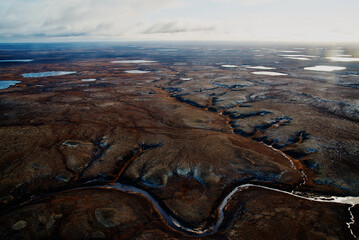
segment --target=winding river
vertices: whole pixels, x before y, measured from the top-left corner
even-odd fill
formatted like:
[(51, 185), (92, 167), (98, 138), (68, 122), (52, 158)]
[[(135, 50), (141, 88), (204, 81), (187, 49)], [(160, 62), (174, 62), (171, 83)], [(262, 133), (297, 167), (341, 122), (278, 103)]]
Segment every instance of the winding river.
[(223, 221), (224, 217), (224, 209), (234, 194), (241, 190), (251, 188), (255, 188), (264, 189), (281, 193), (289, 195), (294, 197), (317, 202), (333, 203), (348, 204), (350, 205), (348, 209), (351, 217), (351, 222), (346, 223), (353, 237), (356, 239), (356, 237), (351, 228), (351, 225), (354, 224), (354, 217), (351, 211), (352, 207), (359, 203), (359, 197), (354, 197), (350, 196), (346, 197), (342, 197), (330, 196), (332, 197), (325, 196), (307, 197), (294, 193), (269, 187), (256, 184), (246, 184), (240, 185), (233, 189), (224, 199), (221, 203), (218, 209), (218, 219), (216, 223), (212, 226), (204, 230), (196, 229), (191, 229), (184, 226), (179, 223), (174, 217), (170, 216), (150, 194), (144, 190), (131, 186), (118, 183), (113, 184), (115, 185), (96, 186), (97, 188), (112, 189), (120, 190), (126, 192), (131, 193), (135, 193), (143, 195), (150, 200), (157, 210), (165, 220), (170, 227), (187, 235), (192, 236), (199, 236), (197, 237), (207, 236), (216, 233), (221, 225)]
[(299, 193), (290, 192), (257, 184), (243, 184), (236, 187), (225, 197), (219, 206), (218, 211), (218, 221), (211, 226), (205, 229), (193, 229), (183, 226), (179, 221), (164, 210), (156, 199), (151, 194), (144, 190), (133, 186), (127, 185), (117, 182), (117, 183), (105, 185), (99, 185), (74, 188), (63, 191), (35, 197), (19, 205), (22, 206), (45, 197), (58, 193), (75, 191), (83, 189), (102, 189), (117, 190), (132, 194), (140, 194), (150, 200), (157, 211), (171, 228), (188, 236), (204, 237), (216, 233), (224, 220), (224, 209), (234, 194), (242, 190), (252, 188), (263, 189), (277, 192), (298, 198), (317, 202), (330, 203), (349, 204), (348, 210), (351, 218), (349, 222), (346, 223), (354, 239), (357, 239), (350, 226), (355, 223), (353, 214), (352, 214), (351, 210), (355, 205), (359, 203), (359, 197), (347, 196), (349, 197), (325, 196), (320, 196), (308, 197), (304, 196)]

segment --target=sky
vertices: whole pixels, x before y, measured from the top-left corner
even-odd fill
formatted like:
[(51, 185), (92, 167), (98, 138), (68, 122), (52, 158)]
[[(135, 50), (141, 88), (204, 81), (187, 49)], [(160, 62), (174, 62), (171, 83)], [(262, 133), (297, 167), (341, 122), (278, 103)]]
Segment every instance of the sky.
[(32, 0), (0, 0), (0, 42), (93, 41), (167, 40), (252, 41), (319, 42), (350, 42), (359, 43), (359, 0), (194, 0)]

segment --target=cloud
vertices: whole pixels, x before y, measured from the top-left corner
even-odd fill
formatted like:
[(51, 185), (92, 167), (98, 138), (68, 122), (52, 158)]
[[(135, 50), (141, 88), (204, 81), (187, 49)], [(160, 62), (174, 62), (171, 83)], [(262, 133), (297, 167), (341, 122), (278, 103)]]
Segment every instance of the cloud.
[(264, 4), (268, 4), (267, 3), (279, 1), (280, 0), (213, 0), (211, 1), (218, 2), (240, 3), (244, 5), (253, 6)]
[(0, 0), (0, 41), (25, 41), (106, 40), (208, 40), (241, 40), (248, 41), (252, 40), (283, 41), (359, 41), (359, 34), (356, 30), (359, 26), (359, 15), (355, 13), (359, 6), (359, 0), (344, 0), (340, 1), (330, 0), (101, 0)]
[(120, 36), (136, 34), (136, 25), (140, 22), (148, 22), (148, 17), (162, 11), (166, 11), (184, 6), (183, 0), (108, 0), (104, 1), (92, 0), (34, 0), (30, 1), (22, 0), (0, 0), (1, 9), (0, 12), (0, 36), (14, 36), (18, 35), (29, 36), (79, 36), (83, 35), (96, 36)]
[(163, 22), (163, 21), (155, 23), (148, 28), (143, 31), (142, 33), (147, 34), (168, 33), (176, 33), (195, 32), (207, 32), (214, 31), (215, 27), (210, 25), (202, 24), (198, 24), (200, 23), (194, 24), (194, 22), (193, 21), (185, 20), (175, 20), (173, 21), (167, 21)]

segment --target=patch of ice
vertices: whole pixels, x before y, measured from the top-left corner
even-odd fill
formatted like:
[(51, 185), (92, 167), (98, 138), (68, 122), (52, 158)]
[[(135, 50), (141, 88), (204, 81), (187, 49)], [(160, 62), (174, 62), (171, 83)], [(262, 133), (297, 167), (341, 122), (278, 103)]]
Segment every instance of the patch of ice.
[(261, 75), (276, 76), (281, 76), (288, 75), (288, 74), (276, 72), (263, 71), (259, 71), (257, 72), (253, 72), (251, 73), (257, 75)]
[(96, 79), (82, 79), (81, 81), (85, 82), (89, 82), (96, 81)]
[(311, 59), (303, 57), (284, 57), (287, 59), (297, 60), (306, 61), (311, 60)]
[(245, 66), (246, 68), (251, 69), (267, 70), (271, 70), (276, 69), (272, 67), (258, 66)]
[(333, 202), (340, 203), (349, 204), (354, 205), (359, 204), (359, 197), (350, 196), (346, 197), (339, 197), (333, 196), (332, 199), (333, 197)]
[(45, 72), (31, 73), (26, 73), (21, 75), (26, 78), (45, 77), (54, 76), (67, 75), (77, 73), (74, 71), (69, 72), (65, 71), (53, 71), (49, 72)]
[(125, 71), (126, 73), (135, 74), (140, 74), (149, 73), (150, 71), (135, 70), (129, 70)]
[(304, 70), (319, 71), (324, 71), (329, 72), (343, 70), (347, 69), (345, 67), (333, 66), (327, 66), (319, 65), (321, 66), (309, 67), (305, 67)]
[(281, 55), (279, 56), (286, 57), (298, 57), (313, 58), (317, 57), (319, 56), (310, 55), (296, 54), (292, 54), (288, 55)]
[(13, 62), (31, 62), (35, 60), (31, 59), (19, 59), (17, 60), (0, 60), (0, 63)]
[(157, 61), (145, 60), (120, 60), (118, 61), (113, 61), (110, 63), (132, 63), (136, 64), (141, 63), (153, 63)]
[(236, 68), (239, 66), (233, 65), (221, 65), (222, 67), (227, 68)]
[(330, 61), (343, 62), (359, 62), (359, 58), (345, 57), (328, 57), (326, 58), (332, 60)]
[(0, 89), (6, 89), (10, 87), (10, 86), (17, 85), (15, 84), (22, 82), (20, 81), (15, 81), (11, 80), (9, 81), (0, 81)]

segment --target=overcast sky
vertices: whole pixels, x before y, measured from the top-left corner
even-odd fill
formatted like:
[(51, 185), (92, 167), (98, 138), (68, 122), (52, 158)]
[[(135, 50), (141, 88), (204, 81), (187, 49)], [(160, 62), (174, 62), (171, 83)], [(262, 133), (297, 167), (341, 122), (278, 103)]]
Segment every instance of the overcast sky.
[(359, 42), (359, 0), (0, 0), (0, 42), (16, 41), (20, 42), (35, 41), (72, 41), (95, 40), (217, 40), (240, 41), (289, 41), (320, 42)]

